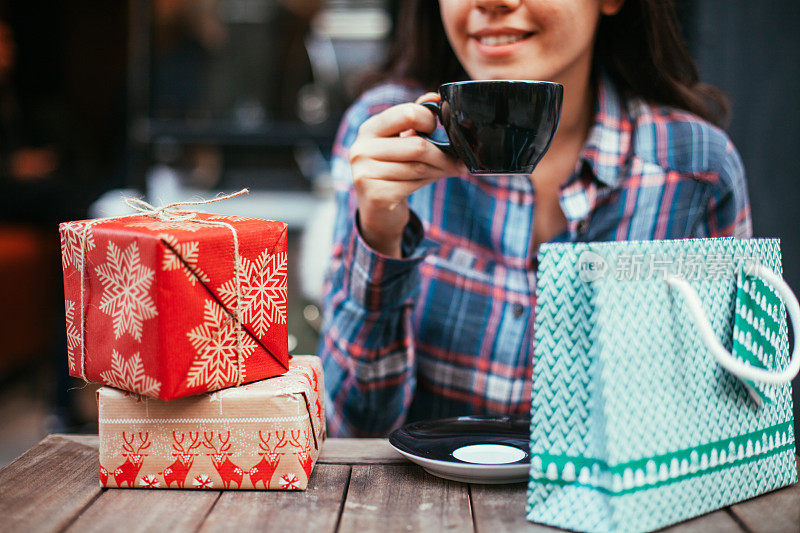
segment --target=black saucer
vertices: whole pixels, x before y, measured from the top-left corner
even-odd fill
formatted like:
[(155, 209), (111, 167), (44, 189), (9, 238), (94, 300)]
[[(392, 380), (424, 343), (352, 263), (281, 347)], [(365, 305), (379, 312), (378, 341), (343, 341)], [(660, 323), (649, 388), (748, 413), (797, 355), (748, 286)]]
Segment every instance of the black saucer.
[[(506, 483), (527, 480), (529, 461), (529, 423), (528, 419), (506, 417), (465, 416), (411, 423), (395, 431), (389, 437), (389, 442), (399, 452), (432, 474), (449, 479), (475, 483)], [(456, 456), (468, 457), (468, 461), (460, 459)], [(465, 449), (474, 452), (465, 455)], [(487, 450), (495, 453), (483, 454)]]

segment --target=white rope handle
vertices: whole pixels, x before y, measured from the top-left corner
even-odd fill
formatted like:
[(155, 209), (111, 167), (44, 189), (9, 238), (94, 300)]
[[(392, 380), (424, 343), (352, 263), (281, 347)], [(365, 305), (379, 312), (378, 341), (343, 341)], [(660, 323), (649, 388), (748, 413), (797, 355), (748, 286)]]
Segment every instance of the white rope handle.
[(795, 346), (789, 363), (784, 370), (774, 372), (754, 367), (747, 364), (736, 358), (724, 348), (717, 338), (708, 319), (696, 292), (684, 279), (672, 274), (667, 274), (664, 279), (670, 286), (678, 291), (683, 297), (705, 344), (720, 365), (728, 371), (741, 378), (773, 385), (788, 383), (800, 372), (800, 349), (798, 349), (800, 337), (800, 306), (796, 297), (786, 282), (769, 269), (758, 263), (748, 262), (745, 266), (745, 272), (749, 275), (755, 275), (769, 283), (782, 298), (791, 319), (795, 342)]

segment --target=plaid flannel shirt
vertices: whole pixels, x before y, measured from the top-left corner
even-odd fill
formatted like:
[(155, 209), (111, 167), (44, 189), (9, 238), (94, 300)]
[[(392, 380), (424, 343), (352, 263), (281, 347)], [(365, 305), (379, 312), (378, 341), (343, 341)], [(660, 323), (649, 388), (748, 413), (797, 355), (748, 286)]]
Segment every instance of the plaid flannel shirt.
[[(463, 176), (441, 179), (409, 196), (412, 218), (404, 234), (402, 259), (385, 257), (366, 244), (357, 231), (355, 199), (347, 153), (365, 119), (395, 104), (416, 100), (422, 91), (404, 85), (386, 84), (366, 92), (346, 113), (337, 137), (332, 163), (337, 202), (333, 252), (324, 288), (324, 322), (319, 354), (323, 357), (329, 430), (335, 436), (381, 436), (409, 421), (470, 414), (530, 415), (537, 254), (532, 245), (535, 203), (532, 182), (525, 176)], [(568, 241), (639, 240), (726, 236), (750, 237), (752, 233), (747, 189), (740, 157), (725, 133), (690, 113), (622, 97), (607, 77), (599, 78), (594, 123), (573, 174), (561, 188), (560, 205), (568, 221), (566, 231), (553, 240)]]

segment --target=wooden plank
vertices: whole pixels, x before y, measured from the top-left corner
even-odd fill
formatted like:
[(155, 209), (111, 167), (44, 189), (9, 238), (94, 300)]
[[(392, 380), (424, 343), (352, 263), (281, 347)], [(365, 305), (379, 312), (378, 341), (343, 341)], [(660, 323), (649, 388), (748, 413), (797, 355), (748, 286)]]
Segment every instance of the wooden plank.
[(8, 531), (56, 531), (63, 528), (101, 493), (98, 477), (98, 457), (96, 448), (71, 441), (57, 435), (50, 435), (0, 471), (0, 513), (2, 529)]
[(730, 515), (726, 510), (719, 510), (675, 525), (659, 531), (662, 533), (736, 533), (745, 531)]
[(80, 444), (98, 449), (99, 443), (99, 438), (97, 434), (89, 434), (85, 435), (73, 434), (58, 434), (56, 435), (62, 438)]
[(405, 465), (374, 465), (353, 465), (339, 530), (344, 532), (357, 531), (404, 531), (427, 532), (454, 531), (473, 532), (473, 527), (467, 485), (442, 479), (429, 475), (417, 466)]
[[(781, 531), (800, 531), (800, 485), (796, 483), (790, 486), (772, 492), (731, 506), (730, 510), (745, 526), (755, 533)], [(800, 455), (797, 462), (798, 471), (798, 477), (800, 477)]]
[(391, 447), (386, 439), (329, 438), (324, 442), (318, 462), (322, 464), (405, 464), (409, 462)]
[(547, 526), (528, 522), (525, 517), (527, 482), (502, 485), (470, 485), (470, 494), (476, 533), (494, 533), (523, 531), (528, 532), (561, 531)]
[(196, 531), (200, 526), (220, 495), (219, 491), (158, 489), (107, 489), (90, 507), (83, 512), (67, 531), (74, 532), (101, 532), (123, 530), (127, 533), (159, 531)]
[[(525, 518), (525, 512), (527, 483), (504, 485), (470, 485), (470, 491), (476, 532), (551, 532), (563, 530), (539, 524), (530, 523)], [(738, 532), (744, 531), (726, 511), (722, 510), (676, 525), (662, 531), (673, 533)]]
[(316, 533), (333, 533), (336, 528), (350, 473), (350, 467), (346, 465), (317, 465), (312, 473), (307, 491), (227, 491), (223, 493), (204, 523), (202, 528), (202, 532), (235, 531), (312, 531)]

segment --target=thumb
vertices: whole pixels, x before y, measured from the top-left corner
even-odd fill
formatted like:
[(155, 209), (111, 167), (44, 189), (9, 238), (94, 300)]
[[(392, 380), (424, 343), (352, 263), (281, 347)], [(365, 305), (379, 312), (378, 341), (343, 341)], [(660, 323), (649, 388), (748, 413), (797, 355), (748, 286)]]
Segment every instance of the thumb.
[(429, 92), (422, 95), (416, 99), (415, 104), (421, 104), (422, 102), (431, 101), (439, 103), (441, 100), (441, 96), (437, 93), (433, 92)]

